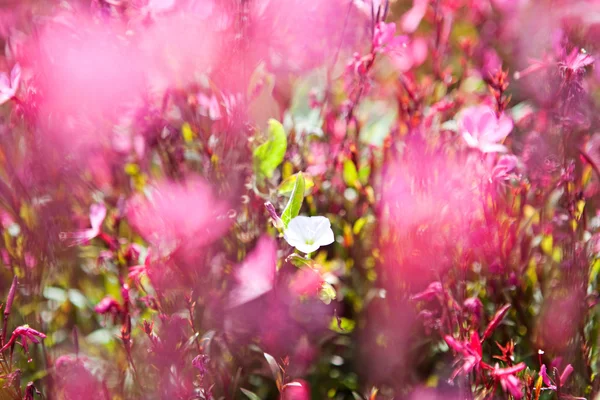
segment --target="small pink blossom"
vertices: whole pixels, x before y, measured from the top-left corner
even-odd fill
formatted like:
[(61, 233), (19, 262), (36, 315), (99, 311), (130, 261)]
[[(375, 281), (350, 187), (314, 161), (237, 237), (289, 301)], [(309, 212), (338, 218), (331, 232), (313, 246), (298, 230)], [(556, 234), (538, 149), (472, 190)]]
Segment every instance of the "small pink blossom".
[(502, 155), (495, 166), (492, 171), (492, 180), (507, 180), (510, 178), (511, 172), (513, 172), (517, 166), (518, 162), (518, 158), (513, 155)]
[(94, 308), (95, 312), (102, 315), (107, 314), (116, 315), (121, 312), (121, 305), (114, 298), (110, 296), (105, 296)]
[(499, 381), (504, 391), (508, 393), (513, 396), (516, 400), (523, 399), (523, 394), (521, 388), (521, 383), (519, 379), (513, 374), (515, 374), (525, 369), (526, 365), (524, 363), (520, 363), (514, 366), (506, 368), (499, 368), (498, 364), (496, 364), (492, 372), (492, 376)]
[(61, 233), (61, 240), (69, 239), (69, 246), (80, 245), (87, 243), (90, 240), (100, 235), (102, 224), (103, 223), (107, 213), (106, 207), (101, 203), (99, 203), (90, 205), (90, 212), (89, 216), (91, 228), (80, 231), (72, 232), (65, 232)]
[(218, 101), (214, 94), (208, 96), (200, 92), (197, 97), (198, 102), (200, 109), (200, 114), (206, 116), (213, 121), (218, 120), (222, 118)]
[(395, 36), (396, 30), (396, 23), (386, 23), (382, 21), (375, 26), (373, 38), (373, 51), (377, 53), (383, 53), (396, 51), (407, 46), (408, 40), (407, 36)]
[(477, 332), (473, 332), (469, 341), (458, 341), (451, 336), (447, 335), (444, 338), (449, 347), (453, 349), (456, 353), (460, 355), (463, 363), (453, 372), (451, 379), (453, 379), (460, 374), (467, 374), (474, 370), (478, 370), (482, 361), (482, 349), (480, 340)]
[(14, 346), (17, 340), (20, 340), (20, 343), (26, 353), (28, 353), (28, 341), (34, 344), (40, 343), (40, 339), (46, 338), (46, 335), (34, 329), (29, 327), (29, 325), (24, 325), (16, 328), (13, 332), (9, 340), (0, 350), (1, 353), (9, 347)]
[(411, 33), (415, 31), (418, 27), (421, 21), (425, 15), (429, 4), (429, 0), (414, 0), (412, 8), (402, 16), (401, 22), (402, 28), (404, 32)]
[[(540, 369), (540, 376), (542, 376), (544, 383), (548, 389), (555, 391), (558, 389), (554, 381), (549, 377), (547, 373), (547, 369), (546, 365), (542, 365)], [(565, 384), (572, 373), (574, 369), (571, 364), (568, 364), (560, 375), (559, 381), (561, 386)]]
[(277, 250), (275, 241), (271, 238), (267, 236), (263, 236), (259, 240), (255, 248), (248, 255), (242, 264), (236, 268), (235, 274), (236, 286), (230, 295), (229, 304), (230, 307), (235, 307), (253, 300), (272, 290), (276, 272)]
[(152, 191), (146, 196), (137, 195), (129, 201), (127, 208), (127, 219), (138, 233), (153, 245), (162, 246), (164, 250), (170, 251), (179, 245), (204, 246), (221, 236), (229, 226), (229, 220), (225, 218), (226, 208), (224, 203), (216, 199), (209, 185), (201, 179), (191, 179), (184, 183), (178, 183), (166, 181), (157, 183)]
[(484, 153), (495, 152), (506, 152), (507, 148), (500, 143), (511, 133), (513, 127), (513, 123), (509, 116), (502, 115), (498, 118), (491, 107), (483, 105), (466, 108), (460, 115), (458, 123), (461, 134), (466, 143), (469, 147), (477, 149)]
[(581, 51), (577, 49), (573, 49), (565, 58), (563, 61), (559, 62), (559, 68), (561, 72), (565, 77), (569, 78), (575, 75), (578, 75), (584, 72), (586, 67), (594, 63), (594, 59), (591, 55)]
[(21, 68), (19, 64), (15, 64), (10, 73), (10, 78), (6, 72), (0, 73), (0, 104), (2, 104), (13, 98), (16, 94), (20, 82), (21, 76)]

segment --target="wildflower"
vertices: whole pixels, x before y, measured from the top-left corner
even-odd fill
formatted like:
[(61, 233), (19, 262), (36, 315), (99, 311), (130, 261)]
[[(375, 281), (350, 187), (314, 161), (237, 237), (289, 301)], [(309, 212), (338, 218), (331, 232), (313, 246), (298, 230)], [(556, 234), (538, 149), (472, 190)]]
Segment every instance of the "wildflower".
[[(557, 388), (557, 384), (548, 376), (547, 371), (546, 365), (542, 365), (540, 369), (540, 376), (542, 376), (543, 381), (547, 388), (556, 392)], [(565, 385), (566, 382), (574, 370), (571, 364), (568, 364), (564, 369), (560, 376), (557, 383), (561, 386)]]
[(509, 393), (517, 400), (523, 398), (523, 394), (521, 390), (521, 383), (518, 378), (513, 374), (515, 374), (525, 369), (526, 365), (524, 363), (520, 363), (514, 366), (506, 368), (499, 368), (498, 364), (496, 364), (492, 372), (492, 376), (499, 381), (502, 387), (505, 392)]
[(218, 217), (225, 214), (226, 209), (224, 203), (217, 201), (213, 194), (209, 185), (200, 179), (192, 179), (183, 184), (170, 182), (160, 182), (146, 198), (138, 196), (130, 200), (127, 209), (127, 218), (137, 232), (153, 245), (165, 246), (169, 250), (174, 250), (173, 247), (186, 244), (190, 246), (204, 246), (217, 238), (228, 228), (229, 221)]
[(594, 63), (594, 58), (590, 55), (582, 51), (578, 51), (577, 49), (573, 49), (565, 58), (563, 61), (559, 62), (559, 70), (563, 76), (569, 79), (572, 77), (580, 75), (584, 72), (586, 67)]
[(300, 380), (295, 380), (286, 384), (282, 388), (281, 396), (280, 400), (308, 400), (311, 398), (309, 385), (306, 381)]
[(197, 97), (198, 102), (200, 109), (200, 113), (205, 116), (214, 121), (222, 118), (218, 101), (215, 95), (208, 96), (200, 92)]
[(20, 339), (20, 343), (26, 353), (28, 353), (28, 341), (36, 344), (40, 343), (40, 339), (46, 338), (45, 334), (37, 331), (29, 327), (29, 325), (24, 325), (16, 328), (13, 332), (10, 338), (6, 344), (0, 350), (1, 353), (9, 347), (14, 345), (18, 339)]
[(461, 114), (459, 118), (459, 127), (463, 138), (469, 147), (479, 149), (482, 153), (497, 152), (507, 152), (506, 147), (500, 144), (512, 130), (513, 126), (513, 122), (508, 116), (504, 115), (497, 117), (493, 109), (485, 105), (480, 105), (467, 108)]
[(304, 253), (308, 254), (316, 251), (319, 247), (328, 245), (334, 242), (334, 236), (330, 222), (326, 217), (320, 216), (311, 217), (299, 216), (291, 220), (284, 232), (284, 239), (292, 246)]
[(502, 155), (495, 166), (492, 171), (492, 180), (504, 181), (509, 179), (511, 173), (517, 166), (518, 162), (518, 158), (513, 155)]
[(89, 215), (91, 227), (92, 228), (75, 232), (61, 232), (61, 240), (70, 239), (69, 246), (80, 245), (85, 243), (101, 234), (101, 227), (107, 212), (106, 207), (101, 203), (90, 205), (90, 213)]
[(451, 348), (462, 357), (462, 365), (453, 372), (451, 379), (453, 379), (460, 374), (468, 374), (474, 369), (478, 369), (482, 361), (482, 348), (478, 333), (474, 331), (469, 341), (458, 341), (449, 335), (445, 335), (444, 339), (450, 348)]
[(428, 301), (432, 300), (436, 298), (443, 293), (443, 288), (441, 282), (435, 281), (428, 285), (426, 289), (412, 296), (411, 295), (411, 300), (416, 301), (424, 300)]
[(4, 103), (13, 98), (16, 94), (20, 82), (21, 74), (21, 69), (19, 64), (15, 64), (10, 73), (10, 77), (4, 72), (0, 73), (0, 105)]
[(192, 365), (199, 370), (199, 374), (202, 378), (207, 372), (207, 370), (208, 356), (204, 355), (205, 354), (201, 354), (197, 356), (192, 360)]
[(276, 271), (277, 252), (275, 240), (267, 236), (262, 236), (253, 251), (249, 254), (241, 265), (236, 268), (235, 277), (238, 286), (230, 293), (229, 307), (235, 307), (253, 300), (272, 290)]
[(506, 304), (497, 311), (485, 330), (482, 339), (482, 341), (490, 337), (493, 332), (503, 320), (506, 314), (510, 308), (510, 304)]
[(426, 13), (429, 4), (429, 0), (414, 0), (412, 8), (402, 16), (401, 22), (403, 31), (410, 33), (414, 32), (418, 27), (421, 21), (424, 17)]
[(121, 311), (121, 306), (114, 298), (110, 296), (105, 296), (94, 308), (95, 312), (102, 315), (107, 314), (118, 315)]
[(395, 36), (396, 28), (396, 23), (386, 23), (382, 21), (376, 25), (373, 37), (373, 51), (376, 53), (385, 53), (385, 52), (398, 50), (399, 48), (406, 47), (408, 40), (407, 36)]

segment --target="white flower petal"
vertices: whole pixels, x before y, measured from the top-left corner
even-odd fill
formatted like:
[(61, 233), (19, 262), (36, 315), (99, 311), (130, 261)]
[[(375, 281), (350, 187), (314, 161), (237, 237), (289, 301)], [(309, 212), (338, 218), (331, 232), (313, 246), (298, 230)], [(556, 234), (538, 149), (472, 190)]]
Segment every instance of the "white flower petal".
[(334, 240), (334, 236), (330, 222), (326, 217), (321, 216), (311, 217), (299, 216), (290, 221), (287, 228), (284, 232), (284, 239), (292, 246), (304, 253), (310, 253), (316, 251), (319, 247), (331, 244)]

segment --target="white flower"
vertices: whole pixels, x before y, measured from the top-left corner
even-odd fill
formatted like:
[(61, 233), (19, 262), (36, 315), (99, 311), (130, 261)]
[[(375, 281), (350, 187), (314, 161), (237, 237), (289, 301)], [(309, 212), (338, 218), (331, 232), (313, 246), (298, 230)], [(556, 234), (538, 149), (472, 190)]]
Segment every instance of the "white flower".
[(326, 217), (320, 216), (311, 217), (299, 216), (294, 218), (289, 222), (288, 226), (284, 231), (284, 238), (290, 245), (302, 252), (307, 254), (316, 251), (319, 247), (328, 245), (334, 242), (334, 236), (330, 222)]

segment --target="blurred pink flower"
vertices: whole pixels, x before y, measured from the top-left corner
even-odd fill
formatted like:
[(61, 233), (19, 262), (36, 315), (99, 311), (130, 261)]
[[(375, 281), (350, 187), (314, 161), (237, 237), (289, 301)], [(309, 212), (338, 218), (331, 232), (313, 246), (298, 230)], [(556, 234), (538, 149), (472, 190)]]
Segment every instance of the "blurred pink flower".
[(469, 341), (458, 341), (451, 336), (447, 335), (444, 338), (449, 347), (453, 349), (456, 353), (460, 355), (462, 364), (456, 368), (451, 377), (453, 379), (460, 374), (467, 374), (474, 370), (478, 370), (482, 361), (482, 349), (480, 339), (477, 332), (473, 332)]
[(208, 117), (212, 120), (219, 120), (222, 116), (220, 111), (220, 107), (217, 99), (214, 94), (208, 96), (200, 92), (197, 97), (200, 110), (200, 114)]
[(324, 280), (319, 271), (309, 267), (305, 267), (296, 272), (292, 278), (289, 286), (290, 292), (298, 296), (316, 296), (321, 288)]
[(525, 369), (526, 367), (525, 363), (520, 363), (514, 366), (505, 368), (499, 368), (498, 364), (496, 364), (492, 372), (492, 376), (499, 381), (504, 391), (508, 393), (513, 396), (517, 400), (523, 399), (523, 394), (521, 388), (521, 383), (519, 379), (513, 374), (515, 374)]
[(425, 15), (429, 4), (429, 0), (413, 0), (413, 7), (401, 17), (401, 23), (403, 32), (411, 33), (415, 31), (418, 27), (421, 21)]
[(106, 207), (101, 203), (99, 203), (90, 205), (90, 212), (89, 216), (91, 228), (80, 231), (72, 232), (61, 232), (61, 240), (69, 239), (69, 246), (80, 245), (87, 243), (90, 240), (100, 235), (102, 225), (107, 213)]
[(562, 74), (568, 78), (580, 74), (585, 71), (585, 67), (586, 67), (594, 63), (594, 59), (591, 55), (581, 51), (577, 49), (573, 49), (559, 64), (559, 68)]
[(408, 42), (408, 37), (404, 36), (396, 36), (396, 23), (388, 23), (381, 21), (376, 24), (373, 39), (373, 52), (379, 53), (394, 52), (406, 47)]
[(198, 178), (192, 178), (182, 183), (164, 181), (157, 183), (147, 196), (136, 195), (128, 203), (126, 214), (128, 220), (136, 231), (149, 242), (168, 251), (173, 251), (176, 246), (183, 245), (197, 247), (206, 245), (214, 241), (226, 231), (229, 225), (229, 219), (225, 217), (226, 209), (225, 203), (216, 199), (211, 188), (205, 181)]
[[(542, 376), (544, 384), (551, 390), (557, 391), (557, 387), (553, 380), (548, 376), (547, 372), (547, 368), (545, 364), (540, 368), (540, 376)], [(565, 385), (568, 379), (574, 370), (571, 364), (568, 364), (560, 375), (559, 380), (561, 386)]]
[(229, 301), (229, 307), (235, 307), (253, 300), (272, 290), (276, 272), (277, 252), (276, 242), (270, 237), (265, 235), (260, 238), (256, 246), (246, 257), (242, 264), (237, 267), (234, 273), (237, 284), (230, 294)]
[(104, 314), (110, 314), (114, 316), (118, 315), (122, 311), (121, 306), (117, 300), (110, 296), (106, 296), (94, 307), (94, 311), (99, 314), (103, 315)]
[(11, 99), (15, 96), (18, 89), (21, 77), (21, 67), (17, 62), (11, 70), (10, 77), (4, 72), (0, 73), (0, 105), (6, 102)]
[(469, 147), (477, 149), (485, 153), (492, 152), (503, 152), (507, 151), (506, 147), (500, 144), (508, 135), (512, 131), (513, 123), (509, 116), (502, 115), (498, 118), (491, 107), (484, 105), (468, 107), (460, 113), (458, 122), (460, 131), (463, 138)]
[(492, 180), (506, 180), (510, 178), (510, 174), (514, 171), (517, 166), (518, 162), (518, 158), (514, 155), (502, 155), (495, 166), (492, 171)]
[(284, 385), (282, 390), (280, 400), (311, 400), (310, 387), (307, 381), (301, 380), (295, 380), (285, 385)]

